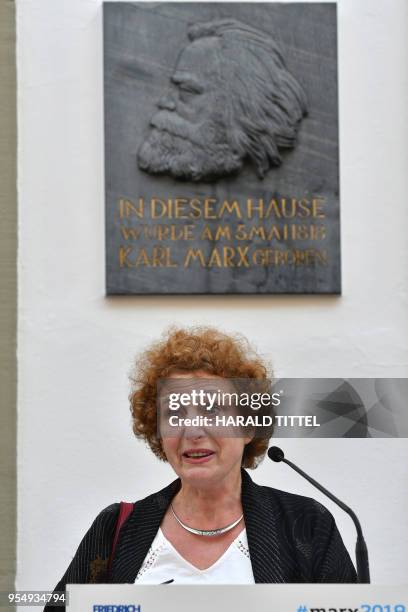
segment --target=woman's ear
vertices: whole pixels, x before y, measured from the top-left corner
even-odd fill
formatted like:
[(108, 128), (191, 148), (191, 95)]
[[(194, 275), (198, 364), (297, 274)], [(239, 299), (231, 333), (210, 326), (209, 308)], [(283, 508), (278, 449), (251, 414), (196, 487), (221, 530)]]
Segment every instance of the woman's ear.
[(255, 437), (255, 433), (253, 430), (252, 432), (248, 434), (248, 435), (244, 437), (245, 442), (245, 446), (251, 442), (254, 438)]

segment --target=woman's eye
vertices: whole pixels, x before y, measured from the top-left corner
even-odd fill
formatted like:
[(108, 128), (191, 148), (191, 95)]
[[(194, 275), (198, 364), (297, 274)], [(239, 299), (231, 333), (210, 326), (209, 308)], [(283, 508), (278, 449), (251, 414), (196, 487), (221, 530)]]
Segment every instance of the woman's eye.
[(213, 414), (221, 412), (222, 408), (220, 406), (216, 405), (215, 405), (210, 408), (207, 408), (206, 410), (208, 414)]

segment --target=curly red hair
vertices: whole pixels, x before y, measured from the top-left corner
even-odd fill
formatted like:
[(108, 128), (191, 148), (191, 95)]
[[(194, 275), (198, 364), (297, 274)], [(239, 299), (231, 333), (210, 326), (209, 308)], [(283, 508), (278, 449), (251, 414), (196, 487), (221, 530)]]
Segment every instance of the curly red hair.
[[(188, 329), (171, 327), (160, 340), (154, 343), (137, 357), (130, 378), (131, 382), (130, 407), (133, 423), (133, 431), (136, 437), (144, 440), (159, 459), (167, 460), (157, 433), (157, 414), (156, 405), (158, 380), (169, 376), (172, 372), (183, 370), (190, 372), (203, 370), (211, 374), (227, 378), (248, 378), (267, 380), (272, 378), (271, 366), (261, 359), (245, 338), (239, 334), (229, 335), (211, 327), (198, 326)], [(263, 458), (268, 447), (268, 439), (255, 437), (245, 446), (241, 465), (246, 468), (256, 468)]]

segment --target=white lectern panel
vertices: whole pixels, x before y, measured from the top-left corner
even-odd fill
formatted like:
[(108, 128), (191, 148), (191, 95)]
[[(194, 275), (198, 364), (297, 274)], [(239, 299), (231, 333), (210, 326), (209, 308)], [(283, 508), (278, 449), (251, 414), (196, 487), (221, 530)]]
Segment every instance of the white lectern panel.
[(403, 612), (408, 612), (408, 586), (389, 586), (358, 584), (337, 585), (315, 584), (266, 584), (225, 586), (221, 585), (208, 586), (178, 585), (139, 586), (130, 584), (121, 585), (68, 585), (69, 605), (66, 611), (73, 612), (239, 612)]

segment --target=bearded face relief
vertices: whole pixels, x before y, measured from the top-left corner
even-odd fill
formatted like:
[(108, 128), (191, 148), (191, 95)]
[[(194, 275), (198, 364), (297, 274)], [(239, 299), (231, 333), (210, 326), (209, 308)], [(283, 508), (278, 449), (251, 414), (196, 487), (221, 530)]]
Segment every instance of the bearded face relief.
[(224, 114), (225, 104), (218, 58), (220, 41), (213, 37), (197, 40), (182, 51), (171, 79), (171, 86), (164, 96), (158, 102), (158, 111), (153, 116), (150, 122), (150, 132), (140, 148), (138, 155), (139, 168), (151, 174), (170, 174), (173, 178), (195, 181), (214, 179), (237, 170), (241, 167), (241, 160), (233, 152), (228, 142), (227, 129)]
[(180, 180), (213, 182), (220, 178), (239, 172), (246, 161), (250, 162), (261, 180), (273, 166), (279, 166), (282, 161), (280, 150), (295, 147), (297, 132), (301, 121), (306, 112), (306, 98), (302, 87), (286, 69), (281, 53), (275, 42), (269, 35), (235, 20), (224, 19), (192, 25), (187, 32), (191, 42), (181, 51), (167, 92), (158, 102), (158, 110), (151, 118), (149, 132), (138, 152), (139, 169), (151, 174), (166, 174)]

